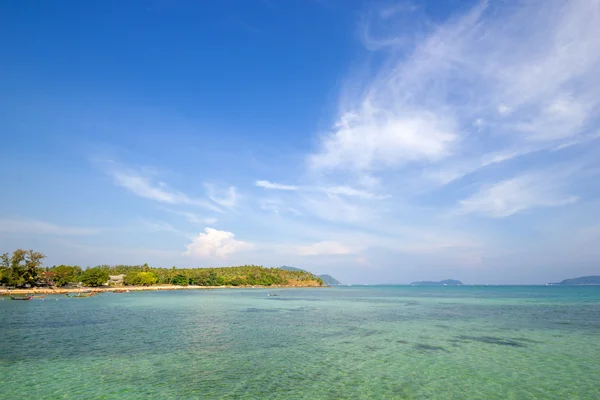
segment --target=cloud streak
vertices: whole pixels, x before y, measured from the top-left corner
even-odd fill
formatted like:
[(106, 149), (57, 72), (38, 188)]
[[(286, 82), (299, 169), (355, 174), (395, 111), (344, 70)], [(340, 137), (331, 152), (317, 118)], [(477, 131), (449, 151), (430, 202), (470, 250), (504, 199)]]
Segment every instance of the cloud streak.
[(319, 193), (336, 196), (338, 195), (350, 197), (355, 197), (369, 199), (384, 199), (390, 197), (386, 195), (379, 195), (363, 190), (347, 186), (299, 186), (275, 183), (264, 180), (259, 180), (255, 182), (255, 186), (265, 189), (283, 191), (303, 192), (312, 193)]
[(295, 250), (299, 255), (306, 256), (329, 255), (345, 255), (355, 253), (358, 251), (354, 250), (347, 246), (339, 242), (333, 241), (322, 241), (310, 245), (298, 246)]
[(566, 196), (561, 193), (559, 187), (553, 183), (551, 177), (541, 174), (530, 174), (516, 177), (499, 182), (492, 185), (485, 185), (476, 193), (459, 202), (459, 213), (466, 214), (478, 214), (496, 218), (503, 218), (538, 207), (555, 207), (574, 203), (578, 201), (578, 197), (573, 195)]
[[(167, 183), (153, 179), (152, 174), (145, 173), (113, 162), (107, 162), (106, 172), (113, 178), (115, 184), (140, 197), (166, 204), (196, 206), (205, 208), (219, 213), (224, 212), (223, 209), (207, 200), (195, 198), (191, 197), (180, 191), (171, 188)], [(206, 185), (210, 200), (219, 205), (229, 207), (234, 205), (236, 198), (235, 188), (230, 187), (225, 198), (220, 198), (216, 197), (212, 186)]]
[(44, 235), (67, 236), (82, 236), (98, 234), (102, 232), (102, 229), (94, 228), (83, 228), (58, 225), (44, 221), (32, 219), (0, 219), (0, 233), (15, 234), (29, 234)]

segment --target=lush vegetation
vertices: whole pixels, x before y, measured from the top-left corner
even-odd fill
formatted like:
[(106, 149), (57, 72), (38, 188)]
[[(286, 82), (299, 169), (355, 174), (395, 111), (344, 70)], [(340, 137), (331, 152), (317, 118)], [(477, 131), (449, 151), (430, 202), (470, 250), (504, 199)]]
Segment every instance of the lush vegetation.
[(63, 265), (44, 267), (41, 261), (46, 257), (41, 253), (30, 250), (17, 249), (11, 254), (7, 253), (2, 255), (0, 261), (0, 285), (20, 287), (30, 287), (46, 285), (59, 287), (69, 285), (81, 284), (87, 286), (99, 286), (107, 284), (111, 275), (124, 275), (123, 285), (147, 286), (159, 284), (214, 286), (264, 286), (281, 285), (304, 286), (320, 286), (324, 284), (321, 278), (303, 270), (285, 270), (278, 268), (266, 268), (261, 266), (249, 265), (232, 267), (179, 269), (175, 267), (169, 268), (154, 268), (145, 264), (136, 266), (120, 265), (113, 266), (103, 265), (84, 269), (78, 266)]
[(0, 283), (18, 286), (35, 285), (38, 281), (38, 275), (42, 265), (42, 260), (46, 257), (41, 253), (30, 250), (17, 249), (11, 254), (7, 253), (0, 255)]
[(89, 268), (82, 272), (82, 273), (79, 277), (79, 279), (83, 285), (88, 286), (95, 287), (100, 286), (106, 283), (109, 279), (109, 275), (108, 271), (98, 267), (93, 268)]

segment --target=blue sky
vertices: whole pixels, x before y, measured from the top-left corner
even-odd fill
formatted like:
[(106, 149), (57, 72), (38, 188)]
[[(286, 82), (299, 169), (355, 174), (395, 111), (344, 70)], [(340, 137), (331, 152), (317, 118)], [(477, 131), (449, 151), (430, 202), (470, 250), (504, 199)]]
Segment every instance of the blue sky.
[(271, 266), (290, 265), (332, 275), (346, 283), (405, 283), (415, 280), (456, 278), (468, 283), (543, 283), (581, 275), (600, 274), (600, 1), (594, 0), (523, 2), (482, 1), (414, 2), (321, 0), (200, 2), (183, 0), (2, 2), (0, 8), (0, 46), (0, 133), (2, 137), (0, 216), (0, 252), (31, 247), (48, 255), (46, 264), (148, 264), (167, 267), (223, 266), (250, 263)]

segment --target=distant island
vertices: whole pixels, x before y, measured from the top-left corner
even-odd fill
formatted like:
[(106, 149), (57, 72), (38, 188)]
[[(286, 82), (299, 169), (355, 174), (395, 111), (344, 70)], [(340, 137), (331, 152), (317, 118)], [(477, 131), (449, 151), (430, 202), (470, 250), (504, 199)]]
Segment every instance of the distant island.
[(412, 282), (411, 285), (418, 285), (439, 286), (456, 286), (463, 285), (462, 281), (449, 279), (447, 280), (443, 280), (438, 282), (432, 281), (424, 281)]
[(318, 275), (318, 277), (322, 279), (325, 285), (329, 286), (336, 285), (341, 285), (341, 283), (337, 280), (331, 276), (327, 274)]
[(600, 285), (600, 276), (583, 276), (585, 277), (580, 277), (576, 278), (566, 279), (560, 282), (556, 283), (550, 283), (550, 285)]
[[(322, 279), (323, 283), (328, 286), (337, 285), (341, 285), (341, 283), (330, 275), (326, 274), (321, 274), (323, 275), (316, 275), (317, 277)], [(289, 266), (284, 266), (280, 267), (281, 270), (290, 271), (303, 272), (310, 273), (307, 271), (302, 269)]]

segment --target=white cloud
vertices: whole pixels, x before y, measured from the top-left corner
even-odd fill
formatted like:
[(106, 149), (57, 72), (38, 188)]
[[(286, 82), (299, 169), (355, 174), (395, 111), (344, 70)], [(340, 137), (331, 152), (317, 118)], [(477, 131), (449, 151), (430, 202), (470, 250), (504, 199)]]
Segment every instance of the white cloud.
[(298, 186), (274, 183), (264, 180), (259, 180), (255, 182), (255, 186), (267, 189), (281, 190), (286, 191), (295, 191), (300, 190)]
[(306, 256), (325, 255), (343, 255), (355, 253), (357, 251), (341, 243), (334, 241), (322, 241), (310, 245), (300, 246), (296, 247), (296, 252), (300, 255)]
[(495, 218), (502, 218), (537, 207), (554, 207), (574, 203), (579, 199), (575, 196), (571, 195), (566, 196), (562, 194), (557, 186), (552, 181), (552, 177), (540, 174), (529, 174), (502, 181), (492, 185), (483, 186), (478, 192), (460, 202), (460, 213), (469, 214), (469, 213), (480, 214)]
[(498, 110), (497, 108), (499, 114), (504, 115), (510, 114), (512, 112), (512, 108), (506, 105), (502, 104), (498, 106)]
[(394, 104), (390, 107), (373, 104), (370, 98), (357, 113), (344, 113), (331, 134), (323, 138), (320, 151), (309, 158), (310, 165), (317, 169), (339, 169), (370, 170), (405, 164), (409, 162), (426, 160), (435, 161), (446, 157), (450, 152), (451, 145), (457, 140), (456, 126), (453, 120), (440, 113), (432, 113), (400, 104)]
[(290, 185), (275, 183), (263, 180), (259, 180), (254, 184), (258, 187), (271, 190), (290, 191), (322, 193), (329, 195), (339, 195), (351, 197), (357, 197), (369, 199), (382, 199), (390, 197), (386, 195), (379, 195), (363, 190), (342, 185), (336, 186), (302, 186)]
[(226, 189), (227, 190), (222, 190), (211, 184), (205, 184), (207, 191), (209, 199), (220, 206), (227, 208), (233, 208), (236, 206), (239, 196), (235, 187), (231, 186)]
[(70, 236), (93, 235), (101, 232), (101, 229), (93, 228), (88, 228), (72, 227), (57, 225), (43, 221), (31, 219), (0, 219), (0, 233), (17, 234), (32, 234), (47, 235)]
[(254, 249), (254, 245), (243, 241), (235, 240), (235, 236), (232, 232), (222, 231), (207, 227), (204, 231), (206, 233), (200, 233), (195, 237), (193, 238), (191, 243), (187, 245), (187, 250), (184, 254), (197, 257), (226, 257), (235, 253), (247, 251)]
[(173, 210), (168, 208), (164, 208), (164, 210), (169, 212), (183, 217), (192, 223), (197, 224), (205, 225), (209, 224), (213, 224), (217, 222), (217, 219), (213, 217), (203, 217), (198, 215), (194, 213), (183, 211)]
[[(596, 0), (548, 0), (541, 8), (536, 2), (494, 3), (482, 2), (467, 13), (437, 25), (426, 35), (415, 35), (413, 29), (404, 34), (404, 24), (393, 24), (396, 13), (388, 6), (370, 15), (372, 19), (368, 27), (386, 27), (388, 35), (385, 60), (375, 68), (376, 73), (365, 77), (359, 90), (345, 90), (333, 129), (321, 137), (319, 149), (307, 158), (313, 170), (329, 173), (340, 171), (371, 175), (389, 171), (390, 167), (414, 173), (424, 169), (451, 170), (458, 164), (468, 162), (467, 174), (490, 164), (475, 162), (499, 153), (515, 156), (524, 154), (514, 149), (534, 147), (533, 152), (556, 147), (566, 141), (578, 140), (587, 135), (600, 110), (600, 82), (596, 78), (600, 73), (600, 9)], [(508, 156), (495, 162), (502, 163), (512, 158)]]
[(128, 190), (138, 196), (159, 202), (169, 204), (188, 205), (204, 207), (219, 212), (223, 212), (220, 208), (204, 200), (192, 198), (185, 194), (169, 187), (166, 183), (161, 181), (155, 182), (150, 177), (132, 169), (123, 167), (115, 163), (109, 163), (108, 173), (113, 177), (116, 184)]

